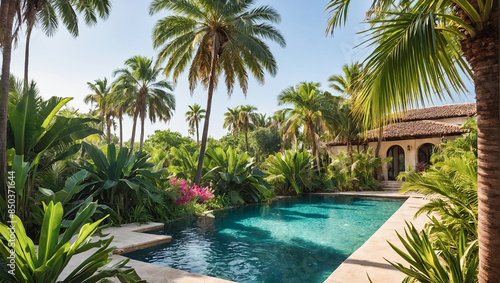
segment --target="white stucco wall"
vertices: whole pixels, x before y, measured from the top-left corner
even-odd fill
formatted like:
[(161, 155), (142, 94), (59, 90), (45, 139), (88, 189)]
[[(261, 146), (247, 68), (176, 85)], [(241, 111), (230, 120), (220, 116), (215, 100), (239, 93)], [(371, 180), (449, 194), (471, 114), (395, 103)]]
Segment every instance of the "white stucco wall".
[[(418, 162), (418, 150), (420, 146), (424, 144), (429, 143), (436, 145), (441, 142), (441, 137), (436, 137), (434, 138), (415, 139), (409, 140), (383, 141), (381, 144), (380, 155), (381, 158), (386, 158), (388, 149), (394, 145), (398, 145), (402, 147), (404, 151), (405, 155), (405, 167), (408, 171), (410, 167), (415, 169)], [(333, 155), (337, 154), (339, 150), (347, 151), (347, 146), (334, 146), (327, 148), (329, 154)], [(384, 164), (383, 169), (384, 180), (388, 180), (388, 173), (387, 164)], [(451, 136), (444, 137), (444, 140), (453, 140), (461, 135)], [(377, 142), (371, 142), (367, 145), (375, 149), (377, 145)], [(356, 145), (352, 147), (356, 150)]]

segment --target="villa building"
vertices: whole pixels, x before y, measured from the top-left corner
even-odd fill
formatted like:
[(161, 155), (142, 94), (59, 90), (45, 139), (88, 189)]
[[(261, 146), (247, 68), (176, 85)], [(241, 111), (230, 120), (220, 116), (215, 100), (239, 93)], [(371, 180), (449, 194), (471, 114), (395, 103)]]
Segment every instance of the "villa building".
[[(445, 140), (452, 140), (467, 132), (462, 126), (466, 121), (468, 117), (472, 117), (476, 115), (476, 103), (463, 103), (417, 109), (408, 111), (405, 117), (398, 122), (385, 126), (383, 130), (383, 137), (379, 154), (381, 158), (389, 157), (393, 157), (392, 161), (384, 165), (383, 170), (384, 180), (393, 181), (401, 171), (403, 172), (411, 167), (416, 168), (418, 163), (428, 163), (434, 146)], [(378, 135), (378, 129), (367, 132), (366, 137), (359, 143), (366, 147), (371, 147), (375, 149), (377, 145)], [(333, 142), (326, 144), (326, 148), (329, 154), (337, 154), (339, 150), (347, 150), (346, 142)], [(357, 145), (357, 140), (351, 144)]]

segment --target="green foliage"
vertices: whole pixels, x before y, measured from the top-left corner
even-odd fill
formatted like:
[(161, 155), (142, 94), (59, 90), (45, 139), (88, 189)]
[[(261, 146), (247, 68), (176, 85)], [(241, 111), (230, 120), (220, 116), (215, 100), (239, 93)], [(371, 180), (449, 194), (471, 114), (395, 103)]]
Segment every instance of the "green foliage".
[(287, 150), (284, 154), (278, 153), (269, 157), (265, 162), (263, 166), (265, 168), (264, 171), (267, 175), (266, 179), (273, 187), (275, 192), (280, 195), (298, 195), (307, 192), (311, 192), (320, 188), (319, 185), (318, 175), (312, 166), (314, 158), (306, 151), (298, 152), (300, 151)]
[(362, 190), (376, 190), (381, 188), (381, 183), (375, 177), (375, 173), (377, 169), (381, 168), (383, 164), (389, 162), (389, 158), (382, 159), (373, 156), (373, 149), (369, 148), (368, 150), (346, 152), (341, 150), (333, 159), (328, 169), (329, 175), (337, 189), (341, 191)]
[(448, 157), (459, 157), (473, 153), (477, 158), (477, 121), (473, 118), (468, 118), (466, 123), (462, 126), (470, 131), (459, 138), (452, 140), (448, 140), (438, 145), (436, 149), (436, 154), (432, 154), (431, 161), (434, 163), (445, 160)]
[[(70, 117), (59, 116), (58, 114), (62, 107), (72, 99), (53, 97), (45, 101), (38, 96), (35, 84), (33, 82), (25, 92), (12, 93), (9, 98), (7, 138), (7, 146), (10, 157), (8, 163), (16, 173), (15, 188), (17, 199), (16, 203), (19, 215), (24, 220), (29, 233), (33, 231), (32, 221), (34, 216), (30, 212), (34, 207), (37, 188), (42, 180), (37, 180), (58, 161), (64, 160), (78, 152), (82, 146), (76, 141), (100, 132), (89, 125), (96, 120), (90, 118)], [(60, 180), (53, 180), (60, 183)]]
[(140, 151), (130, 156), (128, 148), (122, 147), (116, 153), (116, 147), (113, 143), (106, 146), (106, 153), (96, 147), (83, 142), (83, 145), (91, 161), (83, 160), (84, 164), (78, 167), (89, 172), (92, 180), (96, 182), (85, 191), (84, 198), (91, 197), (96, 197), (99, 202), (108, 206), (116, 212), (118, 222), (122, 222), (122, 217), (127, 217), (126, 213), (133, 205), (141, 205), (144, 199), (149, 199), (156, 200), (155, 195), (160, 190), (149, 180), (161, 177), (160, 173), (151, 171), (154, 164), (147, 162), (149, 156), (145, 153)]
[(438, 240), (434, 242), (425, 230), (420, 233), (416, 230), (414, 226), (407, 223), (408, 230), (405, 229), (405, 238), (398, 234), (400, 240), (406, 250), (406, 252), (389, 243), (394, 250), (408, 263), (411, 265), (410, 268), (398, 263), (388, 262), (402, 272), (408, 276), (403, 282), (441, 283), (456, 282), (478, 282), (477, 276), (479, 263), (478, 254), (478, 241), (467, 242), (466, 237), (466, 232), (460, 231), (457, 238), (453, 238), (451, 243), (446, 241)]
[(469, 121), (472, 131), (461, 138), (441, 144), (431, 159), (433, 164), (423, 172), (410, 171), (401, 175), (401, 179), (406, 181), (401, 191), (415, 191), (426, 195), (430, 201), (418, 210), (418, 214), (425, 213), (432, 216), (430, 222), (426, 224), (425, 230), (421, 232), (421, 236), (412, 228), (410, 229), (411, 237), (406, 241), (400, 238), (408, 251), (407, 255), (393, 247), (412, 267), (404, 268), (399, 264), (392, 264), (409, 276), (406, 281), (433, 282), (477, 282), (478, 264), (478, 246), (477, 242), (478, 230), (478, 184), (477, 133), (474, 129), (474, 121)]
[[(10, 282), (55, 283), (73, 256), (83, 253), (93, 248), (98, 248), (87, 259), (78, 266), (65, 278), (63, 282), (102, 282), (103, 278), (117, 277), (122, 282), (138, 282), (140, 279), (133, 269), (125, 266), (129, 259), (124, 260), (113, 266), (106, 266), (111, 260), (110, 254), (117, 248), (109, 247), (113, 238), (91, 242), (91, 237), (97, 230), (104, 218), (91, 223), (91, 217), (96, 209), (97, 203), (89, 203), (81, 209), (64, 233), (60, 236), (63, 213), (62, 204), (50, 202), (45, 209), (41, 234), (37, 250), (35, 246), (33, 240), (28, 237), (20, 218), (14, 215), (15, 231), (13, 242), (0, 241), (0, 252), (7, 263), (10, 263), (11, 248), (15, 253), (15, 272), (13, 276), (4, 267), (0, 268), (0, 280)], [(11, 231), (8, 226), (0, 222), (0, 234), (6, 239), (11, 239)], [(72, 243), (71, 240), (74, 235), (79, 235)]]
[(210, 183), (215, 195), (220, 195), (227, 194), (230, 198), (232, 203), (247, 203), (258, 202), (264, 199), (269, 200), (273, 195), (268, 183), (264, 181), (265, 174), (260, 170), (253, 168), (255, 163), (251, 157), (246, 153), (242, 153), (238, 154), (237, 151), (231, 148), (224, 150), (221, 148), (209, 148), (206, 152), (206, 158), (204, 165), (207, 172), (202, 178), (205, 183)]
[(148, 137), (148, 139), (144, 143), (144, 151), (152, 154), (156, 151), (168, 151), (172, 148), (179, 148), (184, 147), (190, 152), (194, 152), (197, 148), (196, 142), (188, 137), (183, 137), (179, 132), (173, 132), (169, 130), (156, 130), (154, 134)]
[[(236, 132), (238, 133), (234, 134), (229, 133), (221, 138), (219, 140), (216, 144), (216, 147), (220, 147), (226, 150), (230, 148), (232, 148), (238, 151), (239, 152), (244, 152), (245, 150), (245, 145), (244, 136), (242, 133)], [(251, 154), (251, 150), (249, 153)], [(208, 145), (207, 148), (209, 147)]]
[(171, 164), (168, 169), (171, 174), (175, 177), (190, 181), (194, 181), (194, 178), (196, 174), (196, 168), (199, 156), (199, 152), (197, 151), (190, 152), (184, 147), (178, 148), (173, 147), (170, 151), (171, 159)]
[(279, 133), (278, 129), (274, 128), (258, 128), (252, 132), (250, 140), (250, 148), (255, 152), (255, 156), (260, 160), (262, 160), (268, 156), (274, 154), (280, 150), (281, 146), (281, 136)]
[(129, 217), (128, 217), (132, 222), (144, 224), (148, 223), (152, 220), (151, 216), (148, 211), (144, 205), (137, 205), (131, 209), (129, 213)]

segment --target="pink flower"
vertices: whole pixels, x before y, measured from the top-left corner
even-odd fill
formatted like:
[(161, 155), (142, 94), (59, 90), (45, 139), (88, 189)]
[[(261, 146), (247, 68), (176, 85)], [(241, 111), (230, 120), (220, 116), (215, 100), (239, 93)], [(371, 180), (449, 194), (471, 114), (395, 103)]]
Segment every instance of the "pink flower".
[(195, 185), (190, 186), (187, 182), (181, 179), (175, 178), (170, 179), (170, 186), (173, 188), (177, 188), (181, 196), (180, 198), (176, 199), (175, 204), (186, 204), (192, 201), (203, 204), (208, 199), (213, 196), (212, 191), (207, 187), (199, 187)]

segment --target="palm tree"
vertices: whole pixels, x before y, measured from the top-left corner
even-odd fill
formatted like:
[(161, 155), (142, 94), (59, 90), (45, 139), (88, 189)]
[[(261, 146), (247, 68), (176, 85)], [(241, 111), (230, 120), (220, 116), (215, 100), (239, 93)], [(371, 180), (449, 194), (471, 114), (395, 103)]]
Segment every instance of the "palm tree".
[(97, 18), (106, 19), (110, 13), (111, 5), (111, 1), (107, 0), (92, 1), (90, 0), (77, 0), (73, 2), (57, 0), (40, 0), (36, 1), (24, 1), (23, 19), (26, 24), (25, 66), (24, 67), (24, 82), (26, 87), (28, 83), (28, 76), (29, 58), (30, 42), (32, 30), (38, 24), (47, 36), (53, 36), (57, 30), (59, 25), (60, 20), (72, 36), (76, 38), (79, 34), (78, 17), (78, 13), (83, 14), (83, 19), (86, 25), (91, 26), (97, 23)]
[(240, 106), (239, 116), (240, 126), (241, 124), (241, 129), (244, 133), (245, 137), (245, 141), (246, 151), (248, 152), (249, 148), (248, 147), (248, 133), (249, 127), (251, 127), (253, 122), (255, 121), (255, 116), (257, 109), (255, 106), (249, 105), (244, 105)]
[(110, 97), (111, 95), (111, 88), (112, 87), (108, 86), (107, 78), (102, 79), (104, 80), (98, 79), (93, 82), (95, 83), (87, 82), (88, 88), (94, 93), (88, 94), (84, 99), (84, 101), (87, 105), (90, 101), (92, 107), (93, 103), (96, 103), (96, 109), (93, 111), (93, 115), (97, 115), (101, 118), (102, 125), (106, 124), (106, 140), (109, 145), (111, 141), (111, 120), (114, 115)]
[[(367, 43), (376, 46), (364, 63), (364, 86), (357, 99), (360, 111), (381, 115), (402, 111), (429, 100), (435, 95), (440, 99), (455, 92), (465, 92), (465, 87), (461, 77), (463, 73), (473, 78), (475, 87), (478, 127), (478, 197), (479, 223), (478, 227), (479, 253), (479, 282), (500, 282), (500, 231), (498, 221), (500, 217), (500, 195), (498, 191), (500, 184), (500, 125), (499, 52), (498, 1), (488, 0), (465, 0), (435, 1), (431, 0), (411, 1), (377, 0), (369, 11), (371, 28), (367, 32)], [(331, 0), (328, 7), (331, 17), (327, 27), (327, 32), (333, 32), (336, 27), (345, 23), (350, 0)]]
[(113, 116), (118, 118), (119, 124), (119, 144), (121, 148), (123, 145), (123, 120), (124, 114), (131, 116), (133, 116), (134, 108), (134, 104), (136, 97), (136, 92), (134, 87), (130, 85), (125, 81), (118, 80), (112, 84), (112, 88), (110, 100), (111, 100), (111, 106), (113, 110)]
[(236, 0), (188, 0), (153, 0), (149, 12), (153, 14), (165, 9), (174, 11), (176, 15), (168, 16), (158, 21), (153, 32), (153, 44), (155, 48), (160, 48), (159, 57), (159, 63), (169, 59), (165, 69), (166, 76), (172, 74), (175, 83), (178, 76), (191, 61), (190, 71), (188, 75), (191, 93), (199, 81), (208, 91), (206, 113), (195, 183), (200, 184), (207, 140), (213, 93), (218, 83), (219, 74), (224, 73), (228, 96), (232, 93), (235, 80), (238, 80), (240, 87), (246, 96), (248, 85), (248, 70), (259, 82), (264, 83), (264, 69), (274, 76), (277, 71), (276, 62), (268, 46), (263, 40), (272, 40), (284, 47), (285, 41), (282, 35), (270, 23), (280, 23), (280, 16), (274, 9), (268, 6), (262, 6), (250, 9), (255, 0), (240, 1)]
[(241, 127), (240, 122), (240, 106), (236, 106), (238, 107), (231, 108), (227, 108), (228, 112), (224, 113), (225, 118), (224, 121), (223, 127), (224, 129), (228, 128), (228, 131), (232, 132), (234, 137), (236, 137), (237, 132), (239, 132)]
[(266, 114), (260, 113), (255, 113), (253, 122), (255, 127), (262, 127), (266, 128), (271, 127), (272, 123), (272, 118), (267, 116)]
[(295, 107), (291, 108), (286, 108), (282, 111), (287, 115), (290, 128), (298, 128), (303, 127), (304, 135), (308, 137), (312, 144), (312, 153), (316, 158), (318, 170), (320, 169), (319, 140), (316, 129), (322, 126), (324, 122), (323, 113), (328, 112), (333, 102), (333, 96), (328, 92), (320, 90), (320, 83), (303, 82), (294, 87), (290, 87), (281, 92), (281, 93), (278, 97), (278, 105), (291, 104)]
[(343, 74), (339, 75), (333, 75), (328, 78), (328, 82), (331, 82), (330, 87), (350, 97), (354, 93), (359, 82), (361, 70), (361, 64), (358, 62), (352, 62), (350, 65), (345, 63), (342, 67)]
[(197, 141), (198, 146), (199, 144), (199, 123), (201, 119), (205, 118), (204, 112), (205, 113), (207, 112), (203, 109), (202, 109), (200, 105), (195, 103), (195, 104), (191, 106), (191, 105), (188, 106), (190, 110), (185, 113), (186, 119), (186, 120), (189, 124), (190, 129), (193, 133), (195, 130)]
[[(1, 78), (2, 84), (0, 93), (8, 93), (9, 89), (9, 80), (13, 38), (16, 38), (21, 25), (25, 20), (29, 13), (32, 16), (33, 12), (25, 13), (28, 8), (32, 3), (39, 3), (35, 7), (41, 6), (44, 0), (36, 1), (10, 0), (12, 1), (1, 1), (0, 6), (0, 45), (2, 49), (2, 65)], [(4, 175), (6, 168), (7, 132), (8, 95), (3, 95), (0, 99), (0, 180), (5, 180)], [(104, 0), (60, 1), (53, 0), (58, 3), (57, 10), (63, 11), (73, 7), (82, 10), (86, 17), (90, 15), (87, 8), (93, 9), (93, 2), (96, 6), (108, 2)], [(5, 190), (5, 183), (0, 181), (0, 196)], [(63, 21), (66, 22), (66, 17), (62, 16)]]
[(139, 116), (141, 121), (140, 148), (142, 152), (144, 139), (144, 126), (146, 115), (153, 124), (157, 119), (164, 122), (169, 121), (172, 115), (172, 111), (175, 110), (175, 97), (170, 93), (165, 91), (165, 89), (173, 91), (172, 85), (165, 80), (156, 80), (161, 70), (158, 66), (153, 66), (153, 60), (140, 56), (135, 56), (125, 61), (126, 68), (115, 70), (114, 75), (119, 75), (118, 81), (129, 86), (129, 91), (135, 91), (136, 97), (135, 105), (133, 115), (133, 123), (130, 147), (132, 154), (134, 145), (137, 120)]
[(1, 79), (2, 85), (0, 94), (2, 94), (0, 98), (0, 181), (0, 195), (6, 199), (7, 190), (6, 189), (5, 174), (6, 170), (7, 134), (8, 97), (9, 89), (10, 67), (13, 37), (17, 32), (18, 28), (18, 24), (14, 25), (14, 19), (20, 6), (20, 1), (0, 1), (0, 44), (2, 51), (2, 64)]

